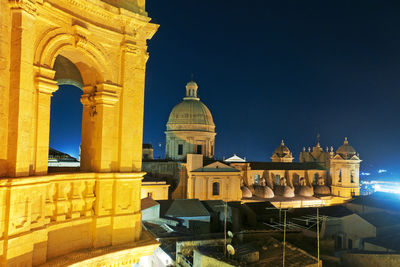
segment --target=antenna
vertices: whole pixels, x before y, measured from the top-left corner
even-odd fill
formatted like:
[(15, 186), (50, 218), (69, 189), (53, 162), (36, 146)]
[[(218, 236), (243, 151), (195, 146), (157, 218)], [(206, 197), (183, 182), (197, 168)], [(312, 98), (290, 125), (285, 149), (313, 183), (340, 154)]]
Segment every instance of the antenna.
[(235, 250), (233, 246), (229, 244), (227, 246), (227, 250), (230, 255), (233, 256), (235, 254)]

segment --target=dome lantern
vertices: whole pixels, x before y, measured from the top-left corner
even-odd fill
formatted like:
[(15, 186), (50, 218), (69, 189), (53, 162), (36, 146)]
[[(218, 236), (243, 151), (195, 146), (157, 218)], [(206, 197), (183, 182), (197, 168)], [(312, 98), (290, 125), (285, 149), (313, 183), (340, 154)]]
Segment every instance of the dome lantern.
[(186, 97), (183, 99), (195, 99), (199, 100), (197, 96), (197, 92), (198, 86), (196, 82), (192, 81), (191, 81), (186, 84)]

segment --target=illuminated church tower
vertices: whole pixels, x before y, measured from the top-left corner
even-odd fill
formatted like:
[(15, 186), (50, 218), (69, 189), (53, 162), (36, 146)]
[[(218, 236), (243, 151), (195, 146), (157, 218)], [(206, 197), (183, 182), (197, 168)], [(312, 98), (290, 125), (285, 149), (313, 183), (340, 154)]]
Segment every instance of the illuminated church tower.
[(346, 137), (343, 145), (338, 148), (335, 155), (330, 159), (329, 163), (330, 167), (329, 166), (331, 181), (331, 190), (333, 195), (344, 197), (348, 197), (357, 196), (360, 194), (359, 179), (360, 159), (355, 150), (348, 142)]
[(176, 160), (183, 160), (187, 154), (201, 154), (209, 158), (214, 158), (215, 140), (215, 126), (211, 112), (206, 105), (201, 102), (197, 95), (198, 84), (193, 81), (187, 83), (186, 88), (186, 95), (181, 102), (174, 107), (171, 112), (166, 127), (166, 158)]
[[(0, 237), (0, 266), (72, 266), (130, 266), (138, 262), (142, 256), (150, 256), (159, 243), (142, 228), (141, 199), (141, 182), (145, 173), (141, 171), (145, 69), (148, 57), (147, 42), (157, 30), (158, 25), (152, 24), (145, 9), (145, 0), (136, 1), (86, 0), (62, 1), (55, 0), (33, 1), (0, 0), (0, 175), (2, 182), (0, 186)], [(82, 126), (80, 171), (73, 169), (68, 172), (54, 172), (48, 175), (48, 162), (51, 101), (60, 84), (78, 85), (82, 91)]]

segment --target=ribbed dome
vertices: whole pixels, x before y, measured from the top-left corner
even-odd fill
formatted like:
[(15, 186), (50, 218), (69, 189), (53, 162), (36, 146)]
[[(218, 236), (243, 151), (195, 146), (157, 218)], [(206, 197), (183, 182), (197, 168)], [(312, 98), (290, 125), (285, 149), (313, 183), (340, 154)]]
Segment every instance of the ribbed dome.
[(282, 157), (291, 153), (288, 147), (285, 145), (283, 139), (280, 145), (280, 146), (275, 149), (274, 153), (281, 157)]
[(212, 115), (210, 111), (205, 104), (201, 102), (197, 96), (197, 84), (194, 82), (189, 82), (186, 86), (187, 91), (186, 96), (183, 101), (175, 106), (172, 110), (169, 117), (167, 124), (167, 130), (178, 130), (199, 131), (203, 131), (214, 132), (215, 126)]
[(317, 185), (314, 187), (314, 191), (316, 195), (330, 195), (331, 193), (330, 188), (328, 186), (324, 185)]
[(299, 190), (298, 195), (306, 197), (310, 197), (314, 195), (314, 192), (313, 187), (307, 186), (301, 186)]
[(344, 159), (349, 159), (355, 155), (356, 155), (356, 152), (354, 148), (350, 145), (348, 143), (347, 137), (346, 137), (343, 145), (338, 148), (336, 152), (336, 153), (341, 155)]
[(284, 189), (283, 193), (283, 197), (290, 198), (295, 197), (295, 196), (293, 188), (292, 188), (289, 186), (285, 186)]
[(274, 193), (272, 189), (270, 187), (266, 186), (259, 186), (255, 188), (255, 195), (261, 198), (272, 198), (274, 197)]
[(252, 193), (248, 187), (244, 186), (242, 186), (241, 189), (242, 193), (242, 197), (245, 198), (250, 198), (252, 197)]

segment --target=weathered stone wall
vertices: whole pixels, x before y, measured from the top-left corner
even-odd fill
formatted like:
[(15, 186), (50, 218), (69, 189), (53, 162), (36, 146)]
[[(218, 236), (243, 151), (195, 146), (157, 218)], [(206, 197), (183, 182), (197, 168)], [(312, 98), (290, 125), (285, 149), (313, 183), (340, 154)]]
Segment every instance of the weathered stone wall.
[(396, 254), (363, 254), (359, 253), (355, 254), (347, 253), (342, 255), (342, 263), (344, 267), (381, 267), (400, 266), (400, 255)]

